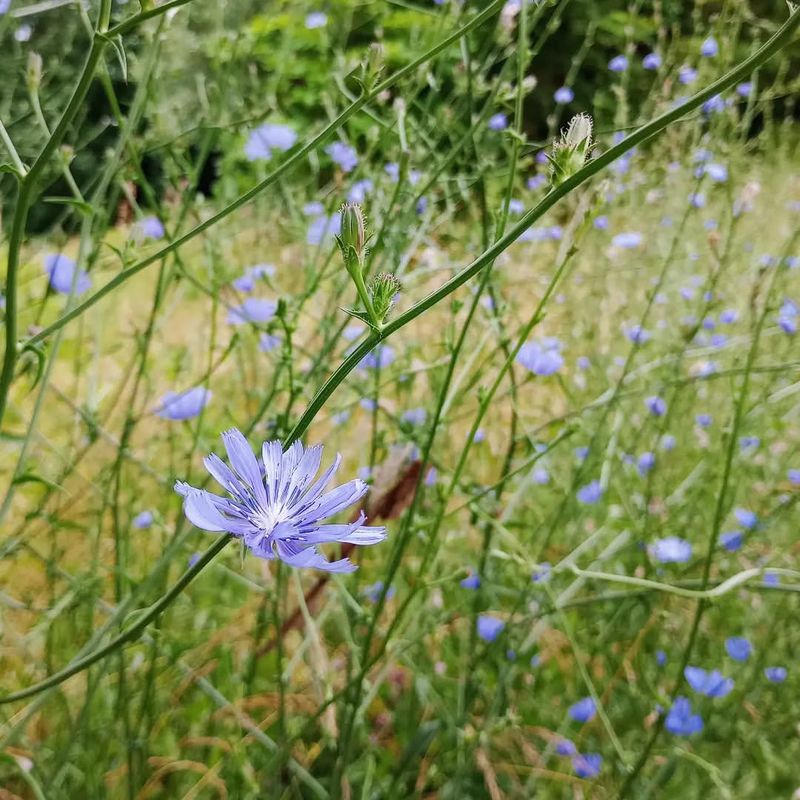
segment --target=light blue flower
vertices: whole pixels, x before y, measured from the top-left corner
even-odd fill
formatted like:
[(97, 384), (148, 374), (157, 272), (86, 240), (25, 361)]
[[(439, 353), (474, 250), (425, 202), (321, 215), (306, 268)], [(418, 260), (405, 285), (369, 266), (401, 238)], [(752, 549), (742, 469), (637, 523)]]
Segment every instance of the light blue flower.
[(326, 26), (328, 18), (325, 13), (317, 11), (307, 14), (305, 21), (305, 27), (310, 30), (317, 29)]
[(207, 470), (231, 497), (221, 497), (178, 481), (174, 490), (184, 498), (184, 510), (189, 521), (203, 530), (226, 533), (241, 540), (256, 556), (267, 559), (279, 558), (294, 567), (306, 567), (341, 573), (353, 571), (358, 567), (346, 558), (330, 562), (318, 550), (318, 545), (335, 542), (363, 545), (375, 544), (385, 539), (385, 528), (364, 526), (366, 518), (362, 510), (353, 523), (330, 524), (323, 521), (349, 508), (366, 494), (368, 487), (362, 480), (355, 479), (326, 492), (327, 487), (342, 462), (340, 455), (318, 480), (314, 480), (320, 468), (323, 448), (319, 445), (306, 448), (296, 441), (284, 452), (280, 441), (264, 442), (262, 449), (263, 471), (245, 437), (236, 428), (222, 434), (231, 467), (213, 454), (204, 459)]
[(603, 493), (603, 489), (599, 481), (594, 480), (587, 484), (581, 487), (577, 490), (576, 497), (581, 504), (588, 505), (597, 503), (602, 497)]
[(600, 773), (602, 766), (602, 756), (597, 753), (587, 753), (585, 754), (576, 754), (572, 759), (572, 763), (573, 769), (577, 777), (584, 779), (591, 779), (597, 777)]
[(141, 530), (149, 528), (152, 524), (154, 520), (154, 516), (152, 512), (153, 511), (145, 510), (136, 515), (133, 519), (132, 522), (133, 527)]
[(785, 681), (788, 675), (788, 672), (786, 668), (781, 666), (772, 666), (764, 669), (765, 676), (770, 682), (781, 683)]
[(726, 678), (717, 670), (707, 671), (699, 667), (691, 666), (687, 666), (684, 671), (684, 676), (688, 684), (696, 692), (711, 697), (724, 697), (733, 689), (734, 683), (732, 679)]
[(527, 369), (539, 376), (549, 376), (559, 371), (563, 365), (564, 360), (560, 353), (561, 344), (559, 340), (554, 338), (547, 338), (539, 340), (533, 340), (522, 345), (517, 354), (515, 360)]
[(690, 560), (692, 555), (692, 546), (688, 541), (676, 536), (669, 536), (655, 541), (648, 549), (650, 554), (653, 559), (661, 563), (684, 563)]
[(212, 398), (212, 392), (206, 388), (198, 386), (180, 393), (169, 392), (162, 397), (159, 405), (155, 410), (156, 415), (164, 419), (179, 421), (190, 419), (199, 415)]
[(489, 129), (495, 131), (502, 131), (508, 127), (508, 121), (505, 113), (499, 112), (490, 117), (487, 124)]
[(271, 159), (274, 151), (284, 152), (290, 149), (297, 140), (297, 135), (293, 129), (287, 125), (266, 123), (260, 126), (251, 132), (245, 145), (245, 154), (249, 161)]
[(628, 67), (628, 58), (624, 55), (620, 54), (611, 59), (608, 64), (609, 70), (613, 72), (624, 72)]
[(658, 69), (661, 65), (662, 61), (660, 55), (654, 51), (644, 56), (642, 63), (644, 69), (653, 71)]
[(643, 235), (639, 232), (622, 232), (614, 236), (611, 241), (612, 246), (624, 249), (631, 249), (639, 247), (643, 241)]
[(554, 99), (557, 104), (561, 104), (563, 105), (571, 103), (574, 99), (574, 92), (570, 87), (562, 86), (554, 92)]
[(358, 165), (358, 158), (355, 149), (341, 141), (337, 141), (328, 145), (324, 150), (338, 166), (346, 173), (350, 172)]
[(79, 270), (76, 278), (75, 273), (77, 268), (76, 263), (68, 257), (60, 253), (44, 256), (44, 268), (48, 275), (51, 288), (56, 292), (69, 295), (72, 291), (74, 281), (74, 296), (80, 296), (89, 290), (92, 285), (87, 272)]
[(567, 712), (570, 718), (582, 724), (584, 724), (589, 721), (595, 716), (596, 710), (596, 705), (593, 697), (585, 697), (570, 706)]
[(717, 55), (719, 51), (718, 43), (714, 37), (710, 36), (703, 41), (700, 48), (700, 53), (705, 57), (713, 57)]
[(498, 637), (505, 627), (505, 622), (497, 617), (487, 614), (480, 614), (476, 623), (478, 636), (485, 641), (492, 642)]
[(749, 641), (743, 637), (731, 637), (725, 640), (725, 647), (728, 654), (735, 661), (743, 662), (748, 660), (752, 651), (752, 647)]
[(681, 736), (689, 736), (703, 731), (703, 721), (701, 716), (692, 713), (692, 708), (691, 703), (686, 697), (677, 696), (665, 719), (665, 729), (674, 735)]
[(274, 317), (277, 309), (277, 304), (273, 301), (261, 298), (246, 298), (241, 305), (230, 309), (228, 314), (227, 321), (229, 324), (238, 325), (249, 323), (265, 323)]
[(736, 508), (734, 511), (734, 516), (740, 525), (747, 530), (752, 530), (758, 525), (758, 517), (756, 513), (748, 509), (742, 508)]

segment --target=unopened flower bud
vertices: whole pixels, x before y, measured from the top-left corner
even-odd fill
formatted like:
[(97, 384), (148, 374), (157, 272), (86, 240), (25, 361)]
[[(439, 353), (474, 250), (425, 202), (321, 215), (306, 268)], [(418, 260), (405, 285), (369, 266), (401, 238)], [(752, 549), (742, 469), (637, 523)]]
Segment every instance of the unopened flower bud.
[(370, 287), (370, 294), (373, 308), (378, 321), (383, 322), (394, 304), (395, 298), (400, 289), (400, 284), (395, 276), (387, 273), (382, 273), (375, 278)]
[(342, 252), (347, 268), (350, 269), (362, 263), (366, 250), (367, 239), (365, 218), (361, 205), (354, 203), (347, 203), (342, 206), (341, 212), (341, 231), (337, 241)]
[(28, 57), (27, 68), (27, 80), (28, 88), (32, 91), (37, 91), (41, 83), (43, 59), (37, 52), (30, 52)]
[(562, 132), (560, 139), (554, 142), (553, 155), (548, 157), (552, 166), (551, 174), (552, 186), (558, 186), (582, 168), (586, 161), (592, 142), (592, 118), (586, 114), (579, 114), (572, 118), (566, 130)]

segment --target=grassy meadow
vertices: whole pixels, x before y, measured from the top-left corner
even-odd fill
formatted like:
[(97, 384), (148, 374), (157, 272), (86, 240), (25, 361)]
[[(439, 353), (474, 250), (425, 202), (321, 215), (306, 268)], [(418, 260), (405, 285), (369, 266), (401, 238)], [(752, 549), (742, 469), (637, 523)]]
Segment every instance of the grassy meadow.
[[(333, 1), (323, 8), (280, 2), (213, 8), (199, 0), (152, 5), (68, 4), (41, 9), (0, 1), (0, 64), (10, 77), (0, 99), (0, 259), (5, 265), (3, 367), (0, 382), (0, 800), (281, 798), (491, 800), (645, 798), (789, 800), (800, 797), (800, 545), (800, 155), (796, 102), (799, 14), (778, 3), (382, 2)], [(296, 454), (298, 443), (324, 446), (321, 471), (342, 455), (333, 485), (350, 499), (297, 500), (317, 476)]]

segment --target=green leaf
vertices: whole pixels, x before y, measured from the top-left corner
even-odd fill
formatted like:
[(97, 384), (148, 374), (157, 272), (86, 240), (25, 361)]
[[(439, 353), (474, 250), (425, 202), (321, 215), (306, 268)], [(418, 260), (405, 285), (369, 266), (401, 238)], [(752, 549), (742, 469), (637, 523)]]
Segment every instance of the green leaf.
[(94, 212), (92, 206), (88, 203), (75, 198), (67, 197), (48, 196), (43, 198), (44, 201), (50, 203), (55, 204), (71, 206), (90, 217)]

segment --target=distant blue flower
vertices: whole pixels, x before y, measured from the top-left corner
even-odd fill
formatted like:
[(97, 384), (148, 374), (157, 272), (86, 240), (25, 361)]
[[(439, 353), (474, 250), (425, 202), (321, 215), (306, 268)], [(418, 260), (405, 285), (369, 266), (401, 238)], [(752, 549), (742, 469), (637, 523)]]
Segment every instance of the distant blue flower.
[(705, 207), (706, 203), (705, 197), (702, 193), (697, 192), (689, 194), (689, 202), (692, 207), (700, 209)]
[(538, 583), (546, 582), (550, 579), (552, 572), (552, 568), (550, 562), (543, 562), (535, 567), (532, 573), (531, 578), (533, 582)]
[(506, 115), (501, 112), (495, 114), (488, 119), (488, 129), (495, 131), (501, 131), (508, 127), (508, 123)]
[(667, 661), (667, 657), (666, 652), (660, 649), (656, 651), (656, 661), (659, 666), (664, 666)]
[(724, 324), (732, 324), (738, 320), (738, 311), (734, 309), (726, 309), (720, 313), (720, 322)]
[(547, 177), (542, 174), (538, 174), (529, 178), (527, 181), (526, 185), (529, 190), (536, 190), (544, 186), (547, 182)]
[(608, 216), (604, 215), (600, 215), (593, 221), (593, 225), (595, 229), (600, 230), (607, 230), (609, 227), (609, 220)]
[(624, 333), (631, 342), (635, 344), (643, 344), (650, 340), (651, 334), (639, 324), (633, 324), (624, 328)]
[(760, 446), (760, 438), (756, 436), (742, 436), (739, 440), (739, 447), (741, 452), (751, 452), (758, 449)]
[(381, 344), (366, 354), (359, 364), (359, 367), (363, 369), (384, 369), (393, 363), (395, 358), (394, 349), (389, 345), (385, 344)]
[(57, 293), (71, 294), (74, 280), (75, 283), (74, 295), (79, 296), (90, 290), (92, 284), (87, 272), (80, 270), (75, 278), (76, 262), (61, 253), (44, 256), (44, 268), (48, 275), (51, 288)]
[(794, 485), (800, 485), (800, 469), (792, 469), (790, 468), (787, 472), (787, 480)]
[(642, 61), (642, 66), (647, 70), (657, 70), (661, 65), (662, 61), (660, 55), (655, 52), (651, 52), (644, 57)]
[(373, 180), (366, 178), (355, 182), (350, 189), (347, 198), (349, 202), (356, 203), (363, 203), (369, 193), (373, 188)]
[(133, 527), (139, 529), (147, 529), (152, 525), (154, 518), (153, 512), (146, 510), (136, 515), (133, 519), (132, 522)]
[(246, 298), (240, 306), (230, 309), (227, 318), (228, 323), (234, 325), (239, 325), (249, 323), (265, 323), (274, 317), (277, 309), (277, 304), (273, 301), (261, 298)]
[(632, 249), (641, 245), (643, 240), (643, 235), (638, 232), (623, 232), (614, 236), (611, 241), (612, 246), (618, 247), (624, 249)]
[(725, 640), (725, 647), (728, 654), (733, 660), (741, 662), (747, 661), (751, 655), (752, 649), (750, 642), (746, 638), (740, 637), (731, 637)]
[(753, 88), (753, 82), (744, 82), (736, 86), (736, 93), (740, 96), (746, 98), (750, 96), (752, 92)]
[(509, 207), (509, 213), (512, 214), (518, 215), (523, 213), (525, 209), (525, 205), (521, 200), (512, 198), (509, 202), (508, 209)]
[(602, 767), (602, 755), (595, 753), (588, 753), (584, 754), (578, 754), (573, 757), (572, 762), (573, 769), (577, 777), (584, 779), (591, 779), (598, 776)]
[(404, 421), (412, 425), (423, 425), (426, 419), (426, 409), (421, 407), (419, 408), (411, 409), (403, 413), (402, 418)]
[(435, 467), (431, 466), (428, 471), (424, 480), (424, 484), (429, 487), (435, 485), (437, 481), (438, 475), (438, 471)]
[(554, 99), (557, 104), (570, 104), (574, 99), (574, 93), (572, 89), (566, 86), (562, 86), (554, 92)]
[(780, 585), (780, 576), (773, 572), (765, 572), (763, 579), (763, 585), (771, 587), (776, 587)]
[(712, 57), (717, 55), (719, 51), (718, 43), (713, 36), (705, 39), (701, 45), (700, 52), (704, 57)]
[(645, 404), (650, 413), (656, 416), (662, 416), (666, 413), (667, 405), (664, 399), (655, 395), (647, 398), (646, 397)]
[(573, 720), (583, 724), (589, 721), (595, 716), (596, 710), (596, 705), (593, 697), (585, 697), (569, 707), (568, 714)]
[(541, 655), (537, 654), (532, 655), (529, 663), (532, 668), (537, 668), (541, 663)]
[(665, 719), (665, 729), (674, 735), (681, 736), (689, 736), (703, 731), (703, 721), (700, 715), (692, 714), (691, 702), (686, 697), (677, 696)]
[(724, 111), (725, 107), (726, 107), (725, 102), (720, 95), (715, 95), (703, 103), (701, 107), (702, 112), (708, 115)]
[(270, 277), (274, 275), (275, 271), (275, 267), (270, 264), (258, 264), (249, 268), (239, 277), (232, 281), (232, 285), (237, 291), (245, 293), (252, 291), (255, 287), (256, 281), (264, 277)]
[(267, 160), (271, 159), (274, 150), (282, 152), (289, 150), (295, 143), (297, 139), (297, 135), (291, 127), (281, 124), (271, 124), (267, 123), (260, 126), (251, 132), (245, 145), (245, 156), (251, 161), (262, 159)]
[(355, 149), (341, 141), (337, 141), (328, 145), (324, 150), (338, 166), (346, 173), (350, 172), (358, 165), (358, 158)]
[(486, 440), (486, 434), (484, 429), (480, 428), (474, 433), (473, 439), (473, 443), (480, 443)]
[(577, 754), (577, 749), (574, 743), (568, 739), (561, 738), (555, 745), (555, 752), (561, 756), (572, 756)]
[(312, 12), (307, 15), (305, 21), (305, 27), (310, 30), (317, 29), (323, 27), (327, 24), (327, 15), (322, 12)]
[(716, 163), (709, 163), (704, 165), (699, 171), (701, 175), (706, 175), (712, 180), (716, 182), (725, 182), (728, 178), (728, 170), (724, 165)]
[(550, 476), (546, 468), (542, 466), (539, 466), (534, 469), (532, 473), (532, 478), (533, 482), (539, 485), (544, 485), (548, 484), (550, 480)]
[(601, 498), (603, 494), (603, 489), (598, 480), (594, 480), (587, 484), (581, 487), (577, 490), (576, 497), (581, 504), (588, 505), (597, 503)]
[(189, 521), (202, 530), (227, 533), (239, 539), (258, 557), (272, 560), (277, 557), (294, 567), (307, 567), (342, 573), (354, 571), (357, 567), (347, 558), (330, 562), (317, 550), (320, 544), (336, 542), (364, 545), (377, 544), (385, 538), (385, 528), (364, 526), (365, 516), (362, 511), (353, 523), (327, 525), (324, 520), (343, 511), (361, 499), (369, 489), (363, 481), (356, 479), (325, 492), (341, 461), (340, 455), (318, 480), (314, 480), (320, 468), (323, 447), (319, 445), (306, 448), (297, 440), (284, 452), (280, 441), (264, 442), (262, 449), (263, 472), (246, 438), (235, 428), (222, 435), (230, 464), (230, 468), (215, 454), (204, 459), (207, 470), (230, 495), (231, 499), (218, 496), (180, 481), (174, 487), (184, 499), (184, 510)]
[(676, 440), (674, 436), (670, 434), (665, 434), (661, 437), (660, 444), (661, 449), (666, 451), (670, 451), (674, 449), (676, 442)]
[(6, 14), (10, 8), (11, 0), (0, 0), (0, 14)]
[(265, 352), (270, 352), (281, 346), (282, 340), (280, 336), (264, 332), (259, 337), (259, 342), (258, 346), (260, 351)]
[(800, 310), (796, 304), (791, 300), (786, 297), (779, 311), (777, 320), (780, 328), (786, 333), (790, 335), (796, 334), (798, 329), (798, 323), (800, 320)]
[(312, 201), (305, 204), (302, 210), (305, 215), (310, 216), (318, 216), (323, 214), (325, 209), (324, 205), (318, 201)]
[(639, 456), (637, 463), (637, 467), (640, 474), (643, 476), (650, 472), (655, 466), (656, 460), (655, 454), (651, 452), (645, 452)]
[(685, 66), (680, 68), (678, 77), (680, 82), (685, 85), (691, 85), (697, 78), (697, 71), (690, 67)]
[(577, 446), (573, 451), (576, 458), (579, 462), (585, 461), (590, 451), (588, 446)]
[(471, 590), (475, 590), (479, 588), (481, 584), (480, 578), (478, 574), (473, 572), (465, 578), (460, 581), (460, 587)]
[[(377, 603), (384, 588), (384, 582), (379, 580), (374, 583), (363, 588), (363, 592), (364, 596), (373, 603)], [(391, 586), (387, 590), (385, 599), (388, 600), (395, 596), (395, 587)]]
[(742, 548), (743, 542), (743, 532), (737, 530), (721, 533), (720, 542), (724, 549), (730, 552), (735, 552)]
[(564, 360), (560, 353), (561, 344), (559, 340), (554, 338), (547, 338), (540, 340), (533, 340), (522, 345), (518, 352), (515, 360), (536, 375), (541, 376), (549, 376), (559, 371), (563, 365)]
[(609, 70), (613, 72), (624, 72), (628, 67), (628, 58), (624, 55), (620, 54), (611, 59), (608, 64)]
[(780, 666), (766, 667), (764, 671), (765, 676), (770, 682), (781, 683), (785, 681), (788, 675), (788, 672), (786, 668)]
[(506, 659), (510, 661), (515, 661), (516, 659), (516, 651), (513, 649), (509, 648), (506, 652)]
[(212, 398), (211, 391), (203, 387), (195, 387), (180, 393), (169, 392), (162, 397), (159, 405), (155, 410), (156, 415), (164, 419), (179, 421), (190, 419), (199, 415)]
[(135, 226), (135, 232), (143, 238), (160, 239), (166, 234), (162, 223), (156, 216), (146, 216), (137, 222)]
[(687, 666), (684, 671), (684, 677), (691, 688), (697, 693), (711, 697), (724, 697), (733, 689), (734, 683), (732, 679), (726, 678), (717, 670), (707, 671), (699, 667), (691, 666)]
[(429, 202), (427, 196), (421, 196), (417, 202), (415, 209), (415, 212), (420, 216), (424, 215), (427, 210)]
[(318, 246), (327, 240), (333, 241), (334, 237), (341, 232), (341, 217), (340, 213), (336, 213), (330, 216), (322, 216), (314, 218), (309, 225), (306, 239), (308, 244), (314, 246)]
[(752, 530), (758, 525), (758, 517), (756, 513), (748, 509), (742, 508), (736, 508), (734, 511), (734, 516), (740, 525), (747, 530)]
[(704, 428), (708, 428), (712, 423), (712, 416), (708, 414), (705, 413), (701, 414), (697, 414), (695, 418), (696, 423), (699, 427)]
[(651, 556), (657, 561), (661, 563), (684, 563), (689, 561), (692, 555), (692, 547), (689, 542), (679, 537), (673, 536), (669, 536), (655, 541), (648, 549)]
[(494, 616), (486, 614), (480, 614), (477, 620), (477, 632), (479, 637), (485, 641), (492, 642), (496, 639), (505, 627), (504, 621)]

